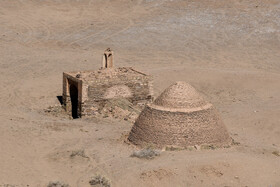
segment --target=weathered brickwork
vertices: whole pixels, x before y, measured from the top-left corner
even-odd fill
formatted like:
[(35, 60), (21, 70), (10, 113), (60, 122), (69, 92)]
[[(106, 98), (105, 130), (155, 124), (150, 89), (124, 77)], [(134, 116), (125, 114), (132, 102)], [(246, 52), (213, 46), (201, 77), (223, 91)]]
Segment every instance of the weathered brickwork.
[[(141, 72), (137, 71), (132, 68), (109, 68), (101, 69), (97, 71), (87, 71), (81, 72), (63, 73), (63, 102), (66, 110), (69, 114), (73, 113), (73, 109), (72, 104), (74, 99), (71, 96), (71, 86), (77, 88), (78, 105), (77, 108), (78, 117), (95, 115), (108, 99), (126, 98), (134, 104), (145, 103), (152, 101), (152, 81), (151, 77)], [(73, 92), (72, 95), (76, 95)]]
[(185, 147), (206, 144), (210, 144), (218, 147), (222, 146), (226, 146), (230, 144), (231, 140), (226, 128), (213, 105), (204, 100), (191, 85), (183, 82), (177, 82), (169, 87), (151, 104), (148, 103), (137, 119), (129, 135), (128, 140), (137, 145), (143, 147), (150, 145), (161, 148), (167, 146), (174, 146)]
[(77, 114), (79, 118), (82, 114), (82, 80), (80, 80), (71, 74), (65, 73), (63, 73), (63, 92), (62, 99), (63, 105), (65, 108), (65, 109), (69, 115), (72, 115), (72, 104), (70, 95), (70, 89), (71, 87), (75, 87), (77, 90), (77, 101), (78, 99), (77, 106)]
[(144, 147), (148, 145), (154, 145), (158, 147), (170, 146), (175, 145), (180, 147), (184, 147), (205, 144), (209, 144), (217, 146), (221, 146), (229, 144), (230, 139), (224, 126), (215, 109), (210, 104), (208, 109), (193, 111), (185, 112), (162, 110), (155, 107), (147, 105), (144, 110), (136, 121), (129, 136), (129, 140), (135, 144), (139, 145)]

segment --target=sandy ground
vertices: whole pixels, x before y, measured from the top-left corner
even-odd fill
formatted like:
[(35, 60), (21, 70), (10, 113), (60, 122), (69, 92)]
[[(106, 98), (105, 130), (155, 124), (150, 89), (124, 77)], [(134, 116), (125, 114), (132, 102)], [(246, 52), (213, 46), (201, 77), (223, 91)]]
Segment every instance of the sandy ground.
[[(63, 181), (71, 186), (86, 187), (90, 178), (98, 173), (110, 179), (113, 186), (228, 186), (257, 186), (280, 187), (280, 158), (277, 154), (280, 149), (280, 0), (274, 0), (97, 0), (58, 0), (52, 1), (0, 0), (0, 129), (0, 186), (46, 186), (51, 181)], [(217, 107), (233, 139), (241, 144), (226, 149), (182, 151), (166, 151), (152, 161), (129, 157), (136, 148), (123, 142), (133, 124), (128, 122), (111, 119), (79, 119), (75, 120), (47, 115), (43, 112), (47, 107), (60, 104), (56, 97), (62, 94), (62, 72), (67, 71), (98, 69), (101, 64), (101, 54), (109, 46), (115, 51), (117, 66), (132, 66), (154, 76), (155, 96), (174, 81), (185, 81), (191, 84)], [(74, 154), (80, 151), (85, 154)]]

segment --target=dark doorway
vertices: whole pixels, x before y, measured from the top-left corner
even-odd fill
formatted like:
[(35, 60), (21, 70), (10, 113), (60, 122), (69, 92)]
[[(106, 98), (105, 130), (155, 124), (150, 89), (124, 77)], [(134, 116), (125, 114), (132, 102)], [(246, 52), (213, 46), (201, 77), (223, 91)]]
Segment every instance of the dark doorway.
[(72, 109), (72, 116), (74, 119), (78, 118), (78, 90), (76, 86), (74, 85), (70, 85), (70, 94)]
[(57, 96), (57, 98), (61, 105), (63, 105), (63, 97), (61, 96)]

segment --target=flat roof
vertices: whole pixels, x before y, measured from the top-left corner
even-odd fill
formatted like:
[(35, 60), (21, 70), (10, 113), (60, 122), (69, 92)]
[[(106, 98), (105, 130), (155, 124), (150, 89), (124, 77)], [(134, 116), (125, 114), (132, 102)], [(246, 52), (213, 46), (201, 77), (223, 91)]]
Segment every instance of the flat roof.
[(135, 70), (131, 67), (121, 67), (119, 68), (107, 68), (96, 70), (82, 71), (68, 72), (64, 72), (64, 74), (68, 74), (67, 75), (79, 80), (85, 81), (107, 77), (108, 78), (113, 77), (117, 75), (128, 75), (126, 74), (133, 75), (148, 76), (148, 75), (142, 72)]

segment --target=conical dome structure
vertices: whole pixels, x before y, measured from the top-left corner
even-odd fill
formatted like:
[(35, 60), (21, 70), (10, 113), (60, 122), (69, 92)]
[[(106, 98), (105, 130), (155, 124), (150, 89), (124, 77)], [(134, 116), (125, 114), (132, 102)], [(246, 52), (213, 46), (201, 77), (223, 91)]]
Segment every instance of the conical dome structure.
[(176, 82), (176, 83), (167, 88), (154, 102), (153, 104), (148, 104), (139, 116), (132, 129), (128, 138), (131, 142), (139, 146), (154, 145), (158, 147), (171, 146), (176, 146), (183, 147), (206, 144), (218, 146), (228, 145), (231, 141), (225, 126), (224, 125), (213, 105), (204, 100), (196, 90), (190, 85), (184, 82)]
[(190, 109), (203, 106), (207, 104), (201, 96), (196, 91), (192, 86), (184, 82), (176, 82), (176, 83), (167, 88), (154, 102), (154, 106), (155, 105), (167, 108), (188, 109)]

